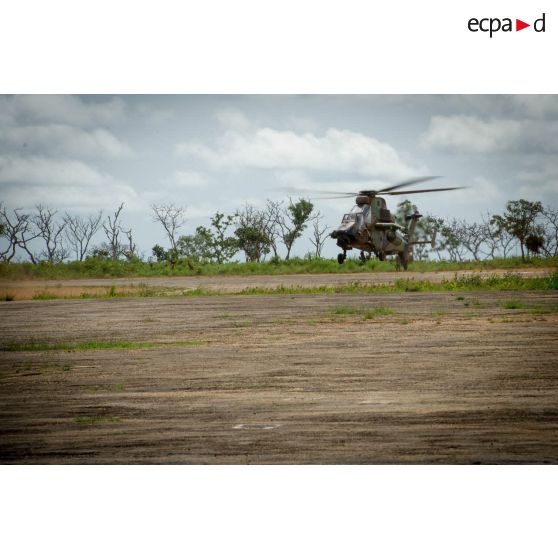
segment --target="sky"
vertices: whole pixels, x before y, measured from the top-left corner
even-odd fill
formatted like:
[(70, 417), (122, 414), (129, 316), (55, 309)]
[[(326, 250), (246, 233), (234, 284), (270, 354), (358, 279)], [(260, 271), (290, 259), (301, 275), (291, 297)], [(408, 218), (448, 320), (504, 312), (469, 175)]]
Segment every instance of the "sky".
[[(180, 233), (191, 234), (217, 211), (231, 214), (246, 203), (264, 207), (265, 201), (305, 197), (304, 189), (350, 192), (389, 185), (416, 176), (441, 175), (431, 187), (468, 186), (464, 190), (406, 196), (425, 214), (478, 220), (483, 213), (501, 213), (507, 200), (523, 198), (558, 208), (558, 95), (347, 95), (103, 95), (89, 96), (12, 95), (0, 97), (0, 200), (6, 207), (30, 210), (39, 203), (72, 214), (88, 215), (102, 209), (106, 216), (124, 202), (123, 225), (132, 229), (140, 251), (147, 257), (156, 243), (168, 246), (162, 227), (153, 221), (150, 204), (172, 203), (186, 207), (187, 221)], [(335, 227), (354, 201), (312, 199), (328, 226)], [(293, 254), (302, 256), (313, 248), (306, 237), (295, 244)], [(333, 239), (327, 240), (324, 255), (332, 258), (338, 251)], [(387, 197), (388, 207), (394, 210), (403, 197)], [(104, 240), (99, 233), (96, 244)]]

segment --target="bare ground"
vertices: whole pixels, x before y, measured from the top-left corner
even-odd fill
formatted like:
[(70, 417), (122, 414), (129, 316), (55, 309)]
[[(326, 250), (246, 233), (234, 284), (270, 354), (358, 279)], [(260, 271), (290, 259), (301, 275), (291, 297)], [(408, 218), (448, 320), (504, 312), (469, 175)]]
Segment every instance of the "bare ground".
[[(3, 302), (0, 307), (3, 347), (22, 342), (137, 341), (156, 341), (167, 345), (145, 349), (65, 350), (48, 351), (0, 351), (0, 462), (8, 463), (558, 463), (558, 293), (550, 291), (529, 292), (405, 293), (357, 295), (187, 297)], [(371, 309), (380, 307), (392, 309), (392, 315), (374, 316), (335, 314), (344, 308)], [(173, 341), (207, 341), (197, 346), (176, 346)]]

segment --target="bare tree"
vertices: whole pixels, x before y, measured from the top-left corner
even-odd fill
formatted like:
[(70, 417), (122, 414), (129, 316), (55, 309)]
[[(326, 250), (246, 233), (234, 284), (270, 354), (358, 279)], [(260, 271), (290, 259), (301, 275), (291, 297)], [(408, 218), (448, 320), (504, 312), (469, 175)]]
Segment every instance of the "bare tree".
[(178, 231), (184, 224), (186, 221), (185, 217), (186, 209), (187, 208), (170, 203), (172, 204), (165, 204), (158, 206), (152, 203), (151, 208), (154, 214), (154, 222), (159, 222), (163, 227), (167, 235), (171, 245), (171, 249), (175, 252), (177, 251)]
[(460, 231), (461, 225), (460, 221), (456, 219), (452, 219), (451, 221), (444, 220), (439, 232), (440, 232), (441, 236), (439, 244), (441, 250), (447, 250), (450, 260), (451, 261), (463, 261), (466, 251), (462, 244)]
[(482, 253), (481, 249), (486, 240), (487, 232), (483, 224), (480, 224), (475, 222), (469, 223), (464, 220), (459, 222), (459, 226), (457, 229), (459, 239), (464, 247), (473, 257), (474, 261), (480, 261)]
[(319, 211), (313, 218), (312, 223), (312, 235), (310, 240), (315, 249), (315, 254), (316, 258), (321, 258), (322, 249), (326, 239), (328, 235), (329, 227), (326, 225), (322, 225), (321, 222), (324, 217)]
[(14, 258), (17, 248), (20, 247), (27, 252), (32, 262), (36, 263), (35, 256), (26, 244), (38, 237), (38, 233), (35, 228), (30, 214), (22, 213), (22, 209), (14, 209), (10, 216), (7, 209), (1, 202), (0, 205), (0, 227), (2, 231), (1, 235), (7, 240), (9, 246), (4, 250), (0, 251), (0, 261), (9, 262)]
[(107, 246), (111, 260), (117, 260), (123, 249), (122, 245), (119, 240), (120, 235), (122, 232), (122, 228), (120, 220), (120, 215), (124, 205), (122, 202), (115, 212), (113, 216), (107, 216), (107, 222), (102, 224), (107, 240)]
[(544, 243), (542, 247), (543, 252), (546, 256), (551, 257), (558, 256), (558, 211), (549, 207), (544, 207), (542, 213), (542, 226), (544, 230)]
[(102, 211), (99, 211), (97, 215), (88, 216), (87, 219), (79, 216), (72, 216), (66, 213), (65, 219), (67, 224), (66, 233), (66, 237), (75, 254), (77, 260), (82, 262), (87, 254), (91, 240), (96, 233), (101, 227)]
[(38, 236), (44, 241), (45, 247), (38, 256), (50, 263), (61, 262), (68, 256), (68, 250), (64, 242), (64, 233), (67, 223), (64, 219), (56, 219), (58, 211), (41, 205), (37, 205), (37, 212), (33, 217), (33, 221), (38, 232)]
[(278, 241), (280, 237), (280, 233), (278, 225), (282, 212), (282, 202), (267, 200), (265, 210), (265, 223), (264, 228), (265, 236), (269, 239), (269, 243), (274, 257), (278, 257)]
[(123, 252), (128, 260), (131, 260), (138, 257), (137, 251), (137, 247), (133, 239), (132, 229), (126, 230), (122, 229), (122, 231), (126, 236), (127, 240), (127, 244), (123, 251)]

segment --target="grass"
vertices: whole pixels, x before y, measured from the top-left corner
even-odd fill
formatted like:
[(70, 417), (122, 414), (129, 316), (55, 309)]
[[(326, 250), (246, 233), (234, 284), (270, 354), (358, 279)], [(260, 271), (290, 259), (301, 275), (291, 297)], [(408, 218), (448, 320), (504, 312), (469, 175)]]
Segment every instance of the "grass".
[(19, 352), (26, 351), (76, 350), (77, 351), (88, 350), (111, 349), (134, 349), (157, 348), (169, 346), (195, 346), (208, 343), (204, 340), (192, 340), (188, 341), (181, 341), (165, 343), (157, 342), (151, 342), (103, 341), (90, 341), (78, 343), (52, 343), (40, 341), (35, 341), (24, 343), (17, 343), (1, 346), (0, 351), (15, 351)]
[(329, 312), (337, 316), (362, 316), (366, 320), (373, 319), (380, 316), (386, 316), (394, 314), (394, 311), (391, 309), (386, 307), (366, 308), (359, 308), (347, 306), (338, 306)]
[[(406, 278), (397, 280), (392, 284), (378, 284), (356, 281), (346, 285), (306, 287), (298, 286), (258, 287), (252, 287), (237, 291), (228, 291), (199, 287), (191, 290), (173, 291), (158, 291), (142, 283), (137, 287), (130, 285), (128, 290), (119, 290), (113, 285), (103, 292), (83, 293), (77, 296), (71, 294), (59, 295), (45, 290), (32, 296), (36, 300), (49, 300), (59, 298), (113, 298), (153, 296), (182, 296), (191, 297), (237, 295), (286, 295), (309, 294), (332, 294), (337, 293), (356, 294), (402, 292), (464, 291), (485, 290), (499, 291), (506, 290), (543, 290), (558, 289), (558, 270), (544, 277), (534, 277), (524, 276), (516, 273), (494, 274), (484, 276), (480, 274), (464, 275), (455, 274), (453, 279), (445, 280), (439, 282)], [(465, 300), (461, 295), (457, 300)]]
[(516, 300), (510, 300), (508, 301), (503, 301), (501, 304), (503, 308), (508, 309), (523, 309), (525, 306), (523, 302)]
[[(104, 261), (91, 259), (80, 262), (74, 262), (51, 264), (44, 262), (37, 265), (29, 263), (0, 263), (0, 278), (12, 279), (29, 279), (33, 278), (56, 279), (173, 276), (190, 276), (203, 275), (208, 276), (231, 275), (264, 275), (310, 273), (350, 273), (394, 270), (394, 262), (373, 260), (362, 263), (356, 259), (349, 258), (342, 266), (333, 259), (293, 258), (289, 260), (273, 260), (265, 262), (230, 262), (222, 264), (181, 262), (174, 267), (162, 262), (122, 261)], [(558, 267), (558, 258), (532, 258), (524, 262), (518, 257), (473, 262), (421, 261), (412, 262), (409, 267), (409, 271), (456, 271), (463, 270), (518, 269), (524, 267)]]

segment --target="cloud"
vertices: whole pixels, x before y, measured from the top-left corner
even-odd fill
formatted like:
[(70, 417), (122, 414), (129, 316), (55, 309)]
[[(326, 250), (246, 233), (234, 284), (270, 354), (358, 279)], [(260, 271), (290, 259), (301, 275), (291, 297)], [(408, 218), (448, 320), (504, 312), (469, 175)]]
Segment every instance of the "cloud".
[(337, 174), (396, 179), (403, 178), (423, 173), (426, 169), (405, 163), (396, 150), (388, 144), (366, 135), (348, 130), (330, 128), (322, 136), (311, 133), (298, 133), (288, 130), (279, 130), (268, 127), (254, 129), (232, 129), (225, 132), (212, 144), (194, 141), (179, 144), (175, 149), (179, 155), (197, 158), (214, 168), (246, 168), (276, 170), (299, 169)]
[(429, 128), (421, 138), (421, 142), (424, 147), (433, 147), (468, 154), (487, 154), (511, 152), (544, 152), (553, 153), (558, 152), (558, 121), (550, 121), (502, 119), (482, 119), (475, 116), (454, 115), (452, 116), (433, 116), (430, 121)]
[(91, 131), (86, 131), (72, 126), (59, 124), (50, 124), (49, 125), (19, 126), (0, 129), (0, 146), (5, 149), (28, 154), (45, 154), (59, 156), (101, 156), (116, 157), (129, 156), (133, 153), (130, 147), (119, 140), (107, 130), (102, 128), (97, 128)]
[(85, 100), (79, 97), (71, 95), (15, 95), (0, 97), (0, 122), (8, 125), (21, 122), (28, 123), (55, 123), (82, 126), (109, 125), (122, 118), (125, 111), (125, 102), (119, 97), (97, 100)]
[(0, 156), (0, 194), (2, 199), (8, 206), (29, 208), (42, 203), (61, 209), (78, 208), (100, 208), (111, 207), (124, 201), (131, 209), (138, 209), (141, 205), (138, 195), (132, 187), (119, 181), (110, 175), (101, 173), (94, 168), (80, 161), (72, 160), (49, 159), (42, 157), (27, 157)]
[(421, 137), (421, 143), (428, 147), (438, 147), (454, 151), (470, 153), (489, 153), (508, 150), (516, 145), (521, 136), (522, 127), (519, 121), (499, 119), (485, 120), (473, 116), (453, 115), (455, 116), (433, 116), (430, 121), (429, 130)]
[(195, 171), (177, 171), (173, 174), (172, 183), (175, 185), (181, 187), (198, 187), (206, 185), (209, 181), (206, 174)]

